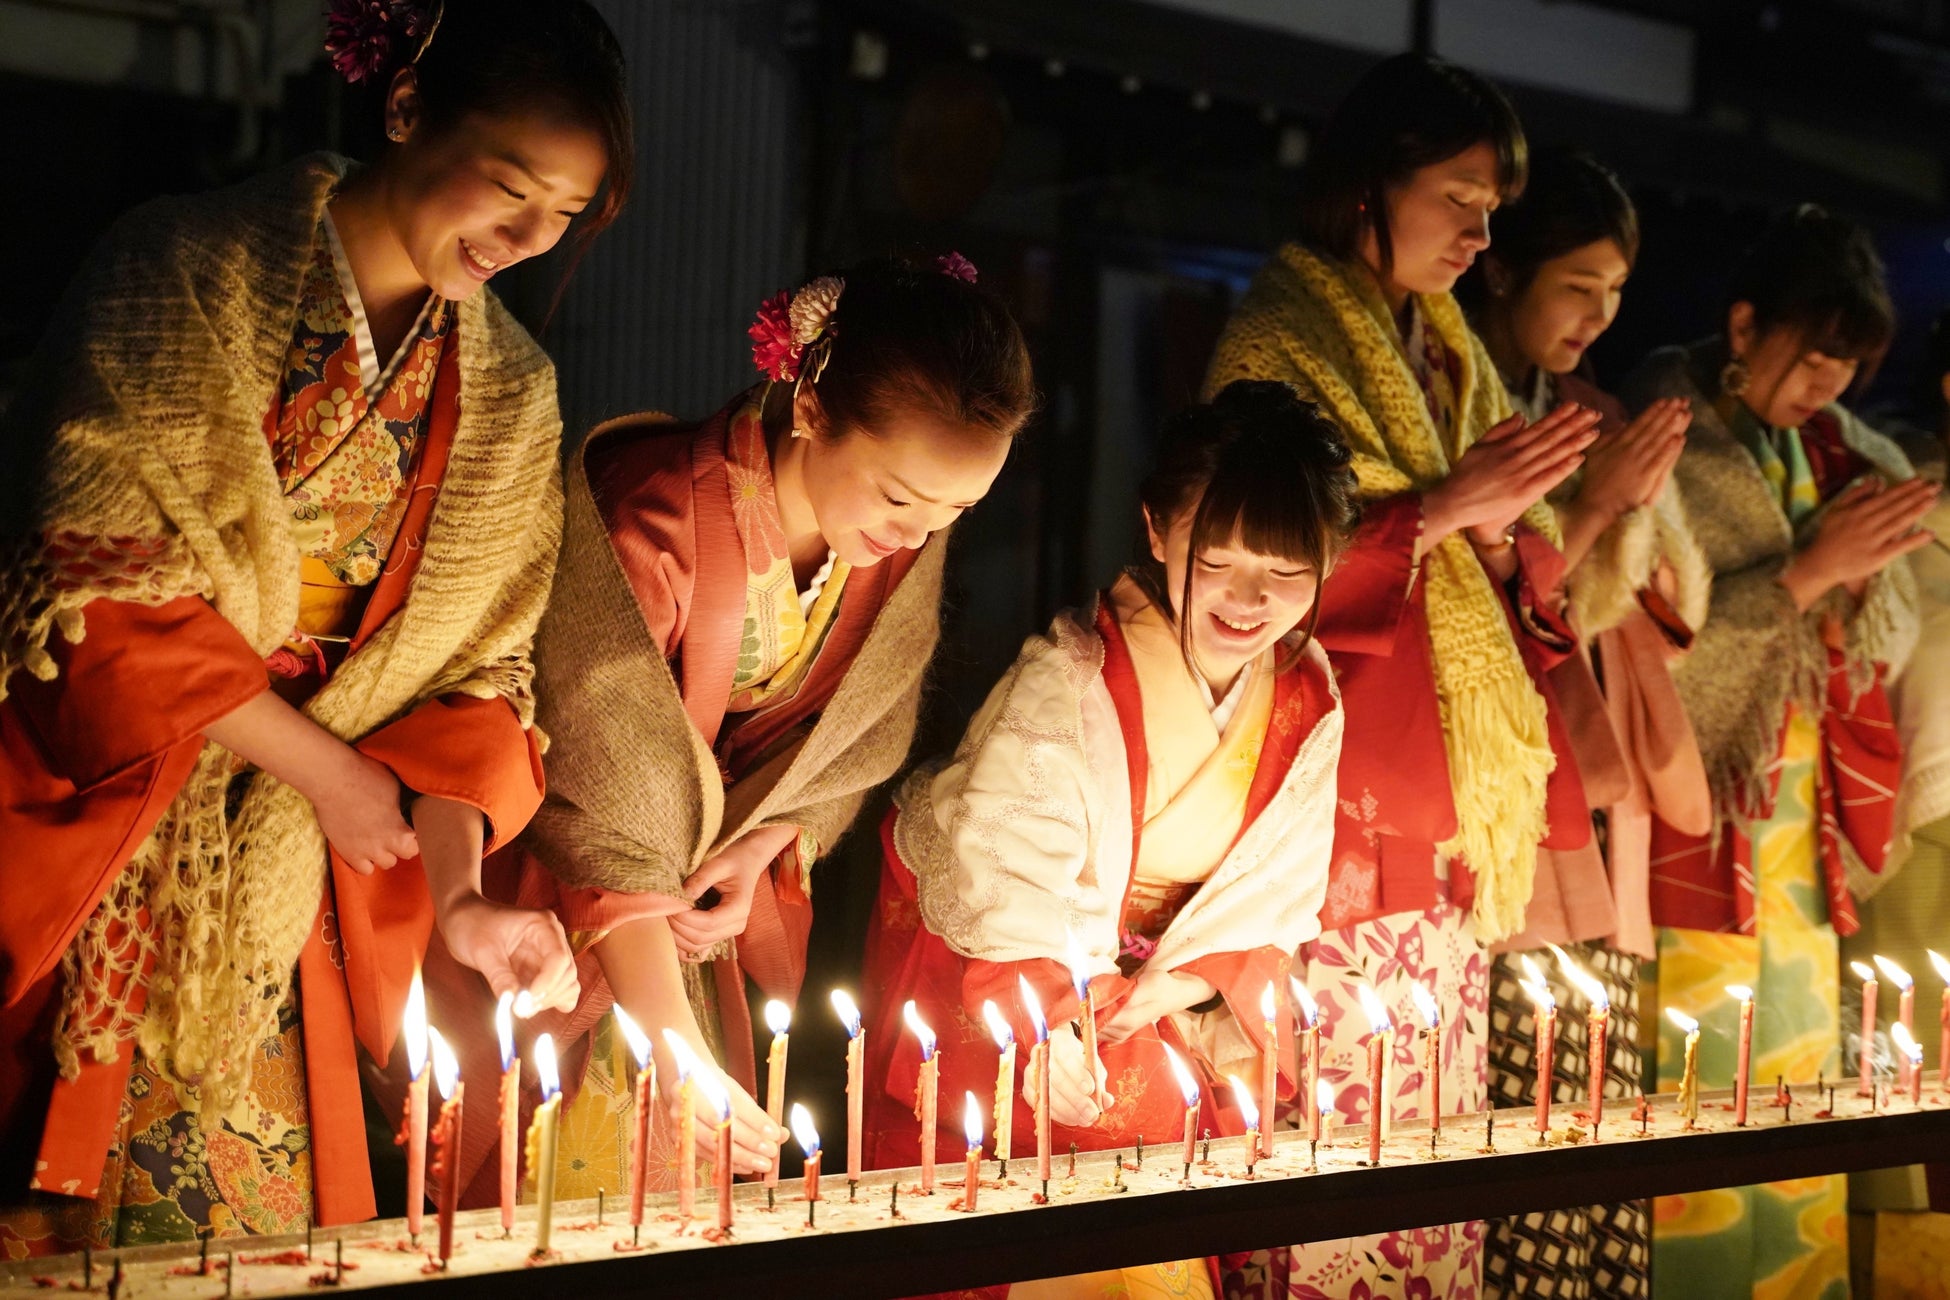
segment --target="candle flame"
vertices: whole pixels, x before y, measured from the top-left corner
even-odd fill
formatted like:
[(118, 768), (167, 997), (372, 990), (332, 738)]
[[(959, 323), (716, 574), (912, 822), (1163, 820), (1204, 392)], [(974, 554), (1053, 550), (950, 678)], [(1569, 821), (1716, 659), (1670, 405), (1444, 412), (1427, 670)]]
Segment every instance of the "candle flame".
[(795, 1138), (801, 1146), (806, 1158), (810, 1160), (820, 1152), (820, 1139), (809, 1113), (802, 1103), (794, 1102), (789, 1111), (789, 1125)]
[(403, 1024), (406, 1049), (411, 1079), (419, 1080), (428, 1061), (428, 1027), (426, 998), (420, 970), (416, 967), (405, 1006)]
[(1527, 954), (1522, 954), (1520, 960), (1526, 976), (1533, 984), (1549, 993), (1550, 988), (1549, 983), (1542, 970), (1532, 957)]
[(552, 1037), (545, 1033), (537, 1037), (533, 1049), (542, 1099), (544, 1103), (559, 1093), (559, 1081), (555, 1049)]
[(1557, 957), (1559, 966), (1569, 982), (1583, 994), (1594, 1011), (1609, 1009), (1609, 999), (1604, 985), (1581, 968), (1560, 948), (1555, 945), (1549, 945)]
[(731, 1099), (716, 1068), (700, 1068), (695, 1077), (704, 1099), (715, 1113), (718, 1123), (729, 1123), (731, 1116)]
[(923, 1062), (932, 1059), (936, 1045), (936, 1034), (920, 1017), (915, 1001), (911, 999), (903, 1003), (903, 1021), (921, 1044)]
[(1938, 975), (1946, 984), (1950, 984), (1950, 960), (1933, 950), (1926, 950), (1929, 958)]
[(1901, 990), (1906, 990), (1912, 987), (1913, 981), (1910, 975), (1900, 966), (1893, 961), (1877, 953), (1873, 958), (1875, 965)]
[(1727, 985), (1724, 990), (1728, 995), (1741, 1002), (1751, 1001), (1754, 996), (1754, 992), (1750, 987), (1743, 985)]
[(429, 1027), (428, 1034), (435, 1080), (443, 1100), (450, 1099), (459, 1080), (459, 1064), (452, 1050), (436, 1029)]
[(1667, 1007), (1666, 1012), (1669, 1019), (1685, 1033), (1689, 1035), (1698, 1032), (1699, 1022), (1695, 1019), (1672, 1007)]
[(1066, 928), (1066, 949), (1065, 964), (1070, 971), (1074, 988), (1080, 1001), (1086, 995), (1089, 981), (1087, 970), (1087, 957), (1075, 934)]
[(1891, 1025), (1891, 1038), (1898, 1050), (1913, 1062), (1921, 1062), (1923, 1055), (1923, 1049), (1910, 1032), (1901, 1022), (1897, 1021)]
[(680, 1084), (702, 1073), (701, 1062), (689, 1043), (681, 1035), (666, 1027), (662, 1032), (667, 1046), (674, 1057)]
[(1334, 1114), (1335, 1108), (1335, 1098), (1333, 1085), (1325, 1079), (1316, 1080), (1316, 1103), (1319, 1113), (1324, 1117)]
[(1411, 983), (1411, 993), (1418, 1010), (1431, 1031), (1440, 1027), (1440, 1011), (1436, 998), (1418, 981)]
[(1200, 1097), (1200, 1090), (1195, 1078), (1175, 1051), (1168, 1044), (1163, 1046), (1172, 1072), (1181, 1090), (1188, 1108), (1198, 1104)]
[(1277, 1017), (1277, 1008), (1275, 986), (1270, 980), (1263, 992), (1260, 1005), (1263, 1020), (1269, 1023), (1275, 1022)]
[(1228, 1074), (1226, 1077), (1241, 1111), (1243, 1120), (1248, 1128), (1254, 1129), (1258, 1127), (1259, 1115), (1247, 1085), (1236, 1076)]
[(515, 1016), (521, 1019), (528, 1019), (534, 1015), (536, 1009), (534, 996), (529, 990), (523, 989), (514, 996), (512, 1011)]
[(1857, 976), (1866, 982), (1872, 982), (1876, 980), (1876, 971), (1865, 963), (1858, 961), (1850, 961), (1851, 968)]
[(862, 1031), (862, 1023), (860, 1013), (852, 998), (845, 991), (836, 989), (831, 994), (832, 1003), (850, 1038), (858, 1037)]
[(1555, 1007), (1554, 997), (1547, 986), (1540, 981), (1534, 981), (1528, 978), (1519, 978), (1519, 985), (1532, 1001), (1537, 1012), (1541, 1014)]
[(971, 1152), (980, 1150), (983, 1145), (982, 1111), (972, 1091), (966, 1091), (965, 1095), (964, 1118), (964, 1129), (968, 1148)]
[(504, 992), (498, 1000), (495, 1015), (495, 1024), (500, 1047), (502, 1070), (506, 1071), (514, 1065), (516, 1059), (513, 1029), (513, 994)]
[(1393, 1028), (1393, 1022), (1379, 996), (1370, 985), (1362, 984), (1358, 990), (1358, 996), (1364, 1011), (1370, 1021), (1372, 1034), (1380, 1034), (1390, 1032)]
[(616, 1023), (626, 1040), (639, 1070), (647, 1069), (651, 1058), (652, 1045), (649, 1037), (645, 1032), (624, 1009), (619, 1002), (611, 1006)]
[(1303, 983), (1298, 978), (1290, 978), (1290, 986), (1297, 1004), (1303, 1012), (1306, 1026), (1310, 1028), (1317, 1024), (1318, 1014), (1317, 1003)]
[(982, 1014), (999, 1051), (1006, 1051), (1014, 1042), (1013, 1029), (992, 1000), (985, 1000)]
[(764, 1009), (766, 1023), (775, 1036), (787, 1034), (790, 1028), (792, 1013), (791, 1008), (778, 1000), (768, 1000)]
[(1035, 1031), (1037, 1043), (1047, 1042), (1048, 1032), (1047, 1023), (1039, 1001), (1025, 977), (1019, 975), (1019, 989), (1021, 997)]

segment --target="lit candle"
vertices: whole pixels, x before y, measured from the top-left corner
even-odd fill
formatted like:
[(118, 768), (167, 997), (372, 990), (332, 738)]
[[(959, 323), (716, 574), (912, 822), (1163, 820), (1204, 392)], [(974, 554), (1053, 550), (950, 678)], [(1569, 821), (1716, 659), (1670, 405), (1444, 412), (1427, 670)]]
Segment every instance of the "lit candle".
[(695, 1078), (714, 1121), (714, 1184), (717, 1201), (717, 1227), (720, 1233), (728, 1234), (733, 1226), (732, 1188), (733, 1184), (732, 1155), (732, 1109), (730, 1097), (715, 1069), (707, 1065), (700, 1065)]
[(1273, 1119), (1277, 1113), (1277, 1010), (1275, 985), (1269, 981), (1262, 995), (1261, 1006), (1265, 1038), (1261, 1058), (1261, 1088), (1259, 1110), (1267, 1120), (1259, 1134), (1259, 1158), (1271, 1158), (1273, 1151)]
[(1078, 1024), (1083, 1043), (1085, 1071), (1093, 1099), (1098, 1098), (1097, 1083), (1099, 1060), (1094, 1012), (1094, 998), (1090, 988), (1085, 955), (1074, 934), (1066, 930), (1067, 954), (1066, 963), (1069, 967), (1079, 1003)]
[(1320, 1028), (1317, 1004), (1303, 984), (1296, 978), (1289, 981), (1297, 1005), (1303, 1013), (1304, 1027), (1297, 1030), (1300, 1042), (1295, 1055), (1304, 1061), (1304, 1074), (1300, 1092), (1306, 1109), (1309, 1140), (1318, 1144), (1321, 1138), (1322, 1113), (1316, 1099), (1316, 1084), (1320, 1077)]
[(1858, 1095), (1873, 1096), (1873, 1081), (1878, 982), (1873, 968), (1859, 961), (1852, 961), (1851, 968), (1862, 981), (1862, 1009), (1859, 1060), (1859, 1076)]
[(842, 990), (834, 990), (831, 996), (832, 1004), (849, 1036), (846, 1054), (848, 1135), (847, 1140), (847, 1176), (850, 1192), (860, 1179), (864, 1091), (863, 1067), (864, 1051), (864, 1026), (858, 1009), (851, 997)]
[(1410, 983), (1412, 998), (1425, 1022), (1424, 1043), (1424, 1067), (1426, 1072), (1432, 1147), (1436, 1136), (1440, 1132), (1442, 1113), (1441, 1095), (1440, 1010), (1435, 997), (1418, 981)]
[(1678, 1110), (1685, 1122), (1684, 1128), (1693, 1129), (1699, 1112), (1697, 1054), (1699, 1039), (1699, 1022), (1672, 1007), (1665, 1009), (1669, 1019), (1685, 1034), (1683, 1071), (1678, 1094)]
[(651, 1121), (655, 1087), (655, 1069), (651, 1042), (648, 1036), (618, 1002), (612, 1009), (616, 1023), (626, 1040), (637, 1066), (633, 1097), (629, 1174), (629, 1222), (634, 1227), (641, 1226), (647, 1182), (647, 1162), (652, 1128)]
[(1036, 1042), (1032, 1049), (1029, 1070), (1037, 1084), (1037, 1098), (1034, 1109), (1037, 1148), (1038, 1178), (1046, 1185), (1051, 1175), (1051, 1144), (1049, 1090), (1050, 1086), (1050, 1055), (1047, 1024), (1038, 1000), (1025, 977), (1019, 976), (1020, 995), (1036, 1034)]
[(417, 1241), (421, 1231), (425, 1193), (425, 1171), (428, 1128), (428, 1028), (424, 987), (419, 971), (416, 967), (404, 1013), (404, 1035), (410, 1073), (410, 1081), (406, 1101), (404, 1143), (407, 1149), (406, 1223), (410, 1237)]
[[(1874, 964), (1899, 988), (1899, 1007), (1897, 1019), (1914, 1043), (1914, 981), (1904, 969), (1886, 957), (1878, 954), (1873, 957)], [(1898, 1053), (1898, 1088), (1909, 1087), (1909, 1060), (1906, 1053)]]
[(1166, 1055), (1171, 1070), (1180, 1088), (1185, 1101), (1183, 1165), (1187, 1180), (1195, 1157), (1195, 1144), (1200, 1097), (1200, 1091), (1195, 1078), (1175, 1051), (1167, 1044), (1161, 1044)]
[(536, 1187), (537, 1237), (534, 1255), (548, 1255), (552, 1226), (552, 1215), (559, 1116), (561, 1102), (556, 1056), (551, 1036), (543, 1033), (537, 1037), (534, 1047), (535, 1063), (542, 1099), (533, 1116), (527, 1139), (529, 1173)]
[(435, 1168), (441, 1179), (438, 1207), (438, 1256), (444, 1268), (452, 1253), (453, 1227), (459, 1193), (458, 1167), (462, 1135), (464, 1086), (460, 1079), (457, 1058), (437, 1030), (428, 1029), (434, 1075), (443, 1100), (434, 1134)]
[(512, 1234), (518, 1190), (520, 1156), (518, 1119), (520, 1095), (520, 1064), (513, 1036), (513, 995), (504, 993), (497, 1002), (495, 1021), (501, 1052), (502, 1070), (499, 1095), (500, 1161), (500, 1215), (504, 1238)]
[(1927, 950), (1930, 961), (1945, 985), (1940, 1004), (1940, 1035), (1938, 1081), (1939, 1094), (1944, 1093), (1946, 1076), (1950, 1076), (1950, 960), (1933, 950)]
[(983, 1133), (980, 1108), (972, 1091), (966, 1091), (965, 1095), (964, 1126), (967, 1143), (966, 1149), (964, 1210), (971, 1211), (976, 1210), (980, 1179), (980, 1164), (982, 1153)]
[(922, 1195), (932, 1195), (935, 1171), (939, 1063), (936, 1052), (936, 1035), (919, 1015), (915, 1002), (910, 999), (903, 1005), (903, 1021), (919, 1042), (922, 1058), (917, 1081), (915, 1113), (920, 1123), (920, 1187)]
[(991, 1000), (983, 1003), (983, 1016), (1000, 1053), (994, 1099), (994, 1152), (1006, 1178), (1006, 1165), (1012, 1153), (1014, 1089), (1016, 1050), (1013, 1031), (1007, 1020)]
[(1533, 1002), (1536, 1025), (1535, 1042), (1536, 1092), (1534, 1124), (1540, 1135), (1549, 1133), (1553, 1092), (1557, 1010), (1553, 995), (1527, 956), (1523, 960), (1535, 978), (1520, 979), (1519, 984)]
[(1329, 1130), (1326, 1125), (1325, 1117), (1334, 1114), (1335, 1098), (1332, 1084), (1323, 1078), (1315, 1082), (1315, 1099), (1316, 1115), (1322, 1117), (1320, 1144), (1329, 1145)]
[(1599, 1140), (1603, 1111), (1609, 1020), (1608, 994), (1602, 983), (1585, 972), (1560, 949), (1552, 944), (1552, 948), (1567, 979), (1588, 999), (1587, 1093), (1593, 1140)]
[(1227, 1082), (1230, 1086), (1247, 1128), (1246, 1139), (1243, 1149), (1248, 1177), (1252, 1174), (1260, 1152), (1260, 1119), (1249, 1089), (1236, 1075), (1227, 1075)]
[(697, 1172), (695, 1114), (698, 1075), (702, 1074), (702, 1064), (688, 1042), (670, 1028), (662, 1031), (668, 1048), (674, 1058), (678, 1074), (677, 1144), (679, 1149), (678, 1212), (680, 1219), (687, 1221), (694, 1216)]
[(1371, 1023), (1371, 1033), (1368, 1044), (1371, 1109), (1369, 1132), (1369, 1164), (1378, 1166), (1381, 1146), (1390, 1117), (1390, 1108), (1387, 1092), (1387, 1041), (1393, 1030), (1392, 1020), (1372, 986), (1362, 984), (1358, 991), (1359, 999)]
[(1913, 1105), (1920, 1105), (1922, 1049), (1906, 1026), (1899, 1021), (1892, 1025), (1892, 1038), (1900, 1059), (1909, 1067), (1905, 1074), (1909, 1081), (1910, 1099)]
[(808, 1203), (820, 1201), (820, 1140), (809, 1113), (801, 1103), (794, 1103), (790, 1110), (790, 1127), (805, 1156), (804, 1175), (804, 1198)]
[(1754, 1016), (1754, 993), (1750, 987), (1742, 985), (1725, 986), (1725, 992), (1739, 1002), (1736, 1076), (1735, 1081), (1735, 1126), (1744, 1126), (1747, 1118)]
[[(767, 1114), (774, 1126), (782, 1126), (784, 1118), (784, 1102), (791, 1009), (777, 1000), (768, 1000), (764, 1010), (765, 1018), (773, 1036), (767, 1060)], [(779, 1182), (781, 1161), (774, 1161), (764, 1180), (767, 1188), (776, 1188)]]

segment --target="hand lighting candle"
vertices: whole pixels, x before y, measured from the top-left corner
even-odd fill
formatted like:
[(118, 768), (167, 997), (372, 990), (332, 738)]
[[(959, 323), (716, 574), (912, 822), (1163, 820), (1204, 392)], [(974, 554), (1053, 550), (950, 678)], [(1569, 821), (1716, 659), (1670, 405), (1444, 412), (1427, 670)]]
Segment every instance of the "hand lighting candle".
[(696, 1114), (698, 1079), (704, 1066), (687, 1041), (673, 1030), (667, 1028), (662, 1031), (668, 1050), (672, 1053), (678, 1073), (677, 1140), (679, 1162), (678, 1191), (678, 1215), (685, 1223), (694, 1216), (697, 1179)]
[(504, 993), (497, 1002), (495, 1021), (501, 1054), (502, 1070), (499, 1095), (500, 1169), (500, 1216), (504, 1239), (512, 1235), (518, 1192), (520, 1155), (518, 1115), (520, 1098), (520, 1061), (516, 1051), (513, 1030), (513, 994)]
[(850, 1198), (860, 1179), (864, 1092), (863, 1066), (865, 1043), (864, 1028), (860, 1013), (852, 998), (842, 990), (834, 990), (831, 996), (832, 1003), (838, 1016), (849, 1035), (846, 1057), (847, 1079), (846, 1083), (848, 1124), (847, 1145), (847, 1177)]
[(1012, 1027), (992, 1001), (984, 1001), (983, 1017), (997, 1045), (1000, 1055), (994, 1098), (994, 1154), (1000, 1165), (1001, 1176), (1007, 1177), (1007, 1164), (1012, 1152), (1016, 1048)]
[(1269, 981), (1262, 995), (1261, 1006), (1265, 1039), (1261, 1057), (1261, 1083), (1259, 1113), (1265, 1116), (1265, 1122), (1260, 1131), (1258, 1157), (1269, 1158), (1273, 1155), (1273, 1121), (1277, 1113), (1277, 1053), (1278, 1041), (1276, 987)]
[(1189, 1180), (1189, 1173), (1195, 1157), (1195, 1145), (1200, 1098), (1200, 1090), (1194, 1077), (1177, 1053), (1167, 1044), (1162, 1044), (1172, 1073), (1181, 1090), (1185, 1103), (1183, 1164), (1185, 1178)]
[(965, 1168), (965, 1191), (962, 1209), (973, 1212), (976, 1208), (980, 1184), (980, 1163), (982, 1154), (983, 1128), (981, 1121), (981, 1110), (972, 1091), (965, 1091), (964, 1128), (967, 1142)]
[(1247, 1128), (1246, 1139), (1243, 1148), (1247, 1176), (1251, 1178), (1260, 1152), (1260, 1116), (1247, 1086), (1236, 1075), (1227, 1075), (1227, 1082), (1231, 1088)]
[(1859, 1095), (1873, 1097), (1873, 1079), (1876, 1050), (1875, 1046), (1878, 984), (1874, 968), (1858, 961), (1851, 961), (1851, 968), (1862, 981), (1862, 1008), (1859, 1059)]
[(1750, 1081), (1754, 1017), (1754, 994), (1752, 989), (1743, 985), (1730, 985), (1725, 987), (1726, 993), (1738, 1001), (1737, 1059), (1735, 1081), (1735, 1124), (1739, 1127), (1745, 1126), (1747, 1116)]
[(1419, 1013), (1425, 1021), (1424, 1042), (1424, 1068), (1426, 1077), (1432, 1149), (1440, 1132), (1442, 1115), (1441, 1084), (1441, 1019), (1439, 1006), (1433, 994), (1420, 981), (1411, 982), (1411, 994)]
[(1317, 1004), (1304, 985), (1296, 978), (1289, 981), (1296, 1004), (1302, 1013), (1305, 1027), (1297, 1029), (1296, 1057), (1304, 1064), (1300, 1091), (1306, 1111), (1307, 1127), (1310, 1142), (1318, 1143), (1321, 1138), (1322, 1114), (1316, 1099), (1317, 1083), (1320, 1078), (1320, 1028)]
[[(791, 1009), (781, 1002), (769, 999), (764, 1008), (765, 1018), (773, 1036), (767, 1060), (767, 1114), (774, 1126), (782, 1125), (784, 1120), (784, 1102)], [(774, 1189), (779, 1185), (781, 1161), (774, 1161), (764, 1180), (768, 1189)]]
[[(1914, 981), (1905, 969), (1878, 953), (1873, 958), (1874, 963), (1899, 990), (1899, 1006), (1896, 1020), (1914, 1042)], [(1906, 1053), (1898, 1052), (1897, 1085), (1900, 1090), (1910, 1087), (1909, 1070), (1910, 1062)]]
[(1358, 988), (1358, 997), (1372, 1027), (1368, 1045), (1371, 1112), (1369, 1130), (1369, 1163), (1378, 1167), (1381, 1148), (1391, 1118), (1388, 1087), (1388, 1048), (1393, 1029), (1393, 1021), (1371, 985), (1363, 984)]
[(615, 1022), (625, 1039), (636, 1062), (637, 1071), (633, 1092), (633, 1107), (629, 1156), (629, 1223), (635, 1228), (641, 1227), (647, 1180), (648, 1153), (652, 1129), (652, 1111), (655, 1100), (655, 1070), (651, 1040), (618, 1002), (611, 1007)]
[(1689, 1130), (1694, 1128), (1699, 1112), (1698, 1087), (1698, 1064), (1699, 1022), (1675, 1008), (1667, 1007), (1667, 1017), (1685, 1034), (1683, 1071), (1678, 1094), (1678, 1111), (1685, 1122), (1684, 1127)]
[(426, 1072), (429, 1051), (427, 1012), (424, 988), (420, 973), (416, 967), (405, 1008), (403, 1026), (410, 1075), (401, 1140), (407, 1149), (406, 1223), (409, 1235), (416, 1243), (421, 1232), (425, 1194), (425, 1174), (428, 1127), (428, 1078)]
[(452, 1254), (453, 1229), (459, 1194), (458, 1163), (462, 1137), (464, 1084), (460, 1079), (457, 1058), (437, 1031), (429, 1027), (428, 1033), (434, 1075), (443, 1100), (434, 1134), (434, 1167), (440, 1178), (438, 1202), (438, 1257), (444, 1269)]
[(920, 1045), (921, 1061), (917, 1082), (915, 1113), (920, 1123), (920, 1190), (923, 1195), (932, 1195), (934, 1186), (938, 1113), (938, 1087), (939, 1065), (934, 1031), (921, 1019), (914, 1000), (907, 1000), (903, 1007), (903, 1020)]
[(1030, 1076), (1035, 1080), (1037, 1094), (1034, 1109), (1037, 1148), (1038, 1176), (1046, 1191), (1051, 1174), (1050, 1091), (1050, 1053), (1047, 1024), (1039, 1002), (1026, 978), (1019, 976), (1020, 995), (1036, 1035), (1036, 1044), (1032, 1047), (1029, 1069)]
[(555, 1050), (550, 1034), (537, 1036), (534, 1047), (535, 1063), (542, 1099), (533, 1116), (527, 1140), (529, 1173), (536, 1187), (537, 1223), (536, 1257), (547, 1257), (550, 1249), (557, 1141), (561, 1099)]

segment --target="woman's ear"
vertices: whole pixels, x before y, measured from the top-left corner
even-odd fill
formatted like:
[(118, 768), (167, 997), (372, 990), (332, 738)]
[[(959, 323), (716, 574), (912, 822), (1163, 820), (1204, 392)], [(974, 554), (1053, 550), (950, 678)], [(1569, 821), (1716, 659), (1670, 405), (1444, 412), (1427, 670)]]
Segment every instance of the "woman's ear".
[(809, 382), (795, 385), (793, 403), (792, 436), (800, 438), (811, 437), (825, 439), (828, 433), (826, 414), (816, 394), (815, 386)]
[(414, 133), (422, 116), (415, 69), (409, 66), (400, 69), (395, 75), (388, 90), (384, 115), (387, 138), (396, 143), (404, 143)]
[(1161, 564), (1166, 563), (1166, 550), (1164, 534), (1160, 531), (1148, 506), (1141, 506), (1149, 547), (1154, 558)]

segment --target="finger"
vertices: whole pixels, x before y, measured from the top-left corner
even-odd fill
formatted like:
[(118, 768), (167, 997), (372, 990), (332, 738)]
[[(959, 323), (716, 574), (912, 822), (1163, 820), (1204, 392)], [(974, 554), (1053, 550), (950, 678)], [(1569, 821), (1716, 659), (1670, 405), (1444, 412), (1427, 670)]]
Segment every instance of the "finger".
[(373, 874), (375, 868), (371, 861), (363, 857), (351, 857), (341, 854), (341, 859), (353, 870), (358, 874), (365, 876), (369, 876)]
[(682, 926), (680, 931), (679, 918), (673, 918), (670, 923), (673, 933), (683, 933), (696, 951), (706, 949), (738, 933), (738, 928), (719, 915), (716, 911), (695, 911), (681, 916)]
[(737, 873), (734, 865), (729, 863), (721, 856), (708, 861), (701, 866), (686, 879), (683, 886), (685, 895), (694, 901), (713, 888), (735, 877)]
[(1481, 443), (1490, 443), (1500, 441), (1521, 430), (1526, 426), (1526, 418), (1520, 413), (1515, 413), (1493, 426), (1477, 441)]
[(1513, 446), (1507, 462), (1509, 473), (1522, 473), (1570, 452), (1582, 453), (1595, 446), (1601, 436), (1594, 422), (1564, 425), (1555, 435), (1519, 449)]
[(382, 848), (374, 851), (369, 861), (371, 866), (381, 869), (390, 869), (399, 861), (394, 854)]

